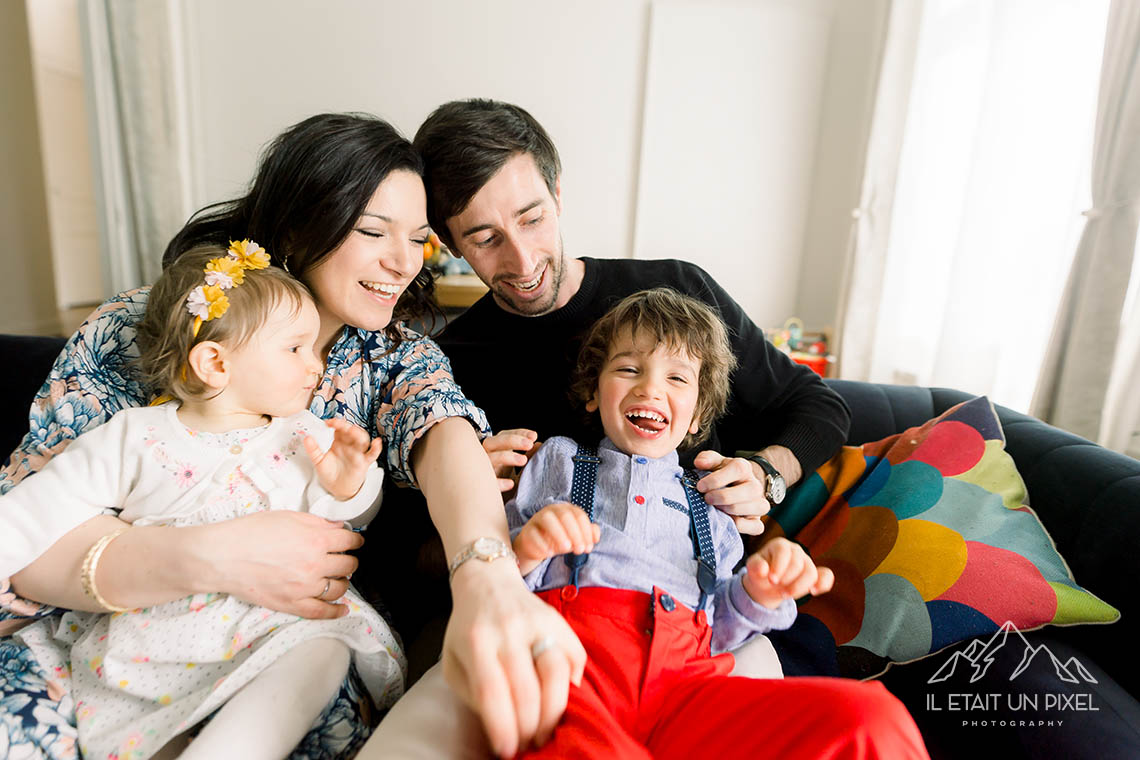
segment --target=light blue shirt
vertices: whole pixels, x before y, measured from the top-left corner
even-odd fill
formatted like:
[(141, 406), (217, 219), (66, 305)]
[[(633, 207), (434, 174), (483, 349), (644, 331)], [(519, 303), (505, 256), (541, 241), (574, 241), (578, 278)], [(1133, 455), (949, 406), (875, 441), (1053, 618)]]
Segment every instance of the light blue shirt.
[[(683, 473), (676, 451), (658, 459), (623, 453), (606, 437), (598, 448), (599, 459), (593, 518), (601, 527), (601, 538), (579, 573), (578, 586), (619, 588), (651, 593), (655, 585), (695, 611), (700, 598), (687, 501), (680, 478)], [(732, 518), (714, 507), (707, 507), (717, 566), (717, 587), (705, 610), (712, 623), (712, 654), (736, 649), (757, 634), (790, 627), (796, 616), (796, 603), (789, 598), (775, 609), (766, 608), (750, 598), (742, 586), (743, 570), (734, 574), (733, 569), (743, 556), (743, 544)], [(562, 436), (547, 440), (521, 473), (516, 497), (506, 504), (512, 539), (535, 513), (553, 502), (569, 502), (577, 442)], [(525, 577), (528, 587), (536, 592), (568, 585), (571, 571), (561, 556), (546, 560)]]

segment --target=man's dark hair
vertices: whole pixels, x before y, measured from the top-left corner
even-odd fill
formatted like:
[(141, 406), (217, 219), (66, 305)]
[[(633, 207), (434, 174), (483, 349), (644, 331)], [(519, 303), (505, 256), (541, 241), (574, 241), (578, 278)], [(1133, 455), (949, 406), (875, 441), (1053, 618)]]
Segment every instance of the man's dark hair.
[[(227, 246), (230, 240), (252, 239), (265, 248), (273, 262), (304, 281), (305, 274), (325, 260), (351, 233), (377, 188), (392, 171), (404, 170), (423, 177), (423, 162), (411, 143), (386, 121), (371, 115), (326, 113), (310, 117), (281, 132), (262, 152), (253, 182), (244, 197), (210, 205), (196, 212), (167, 245), (163, 258), (164, 268), (188, 250), (204, 245)], [(411, 320), (434, 313), (433, 279), (425, 267), (401, 296), (385, 333), (396, 344), (401, 340), (397, 322)]]
[(556, 195), (557, 180), (561, 172), (560, 159), (552, 140), (540, 124), (525, 110), (512, 104), (485, 99), (446, 102), (432, 112), (417, 131), (413, 143), (423, 158), (425, 166), (424, 179), (428, 197), (428, 216), (431, 227), (446, 245), (456, 249), (446, 225), (448, 219), (462, 212), (474, 196), (507, 161), (519, 154), (527, 154), (532, 157), (552, 196)]

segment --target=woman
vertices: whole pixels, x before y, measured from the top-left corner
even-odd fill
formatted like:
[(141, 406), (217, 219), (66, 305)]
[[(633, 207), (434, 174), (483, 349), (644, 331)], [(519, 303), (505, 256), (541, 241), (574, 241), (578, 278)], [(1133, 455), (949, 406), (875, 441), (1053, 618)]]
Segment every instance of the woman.
[[(265, 152), (250, 190), (242, 199), (205, 208), (174, 237), (163, 256), (166, 262), (197, 245), (250, 237), (266, 247), (274, 261), (306, 283), (315, 295), (321, 319), (320, 344), (328, 368), (309, 408), (320, 417), (341, 416), (384, 439), (389, 476), (421, 487), (454, 570), (451, 581), (454, 604), (443, 651), (458, 692), (480, 713), (494, 749), (505, 756), (553, 727), (565, 703), (569, 680), (580, 678), (586, 655), (560, 617), (528, 593), (513, 562), (490, 561), (484, 539), (509, 540), (497, 483), (478, 438), (487, 432), (482, 414), (459, 392), (437, 347), (401, 324), (423, 314), (431, 299), (431, 276), (422, 270), (422, 242), (428, 231), (421, 162), (407, 141), (382, 120), (358, 115), (322, 115), (308, 118), (280, 135)], [(224, 592), (273, 609), (312, 618), (335, 617), (356, 560), (341, 553), (362, 545), (360, 536), (316, 517), (292, 512), (265, 512), (201, 528), (131, 528), (107, 545), (99, 561), (97, 584), (103, 598), (120, 607), (144, 607), (196, 593)], [(121, 408), (147, 403), (149, 395), (134, 373), (135, 327), (146, 307), (146, 289), (120, 294), (101, 306), (69, 341), (32, 408), (32, 428), (0, 476), (3, 491), (38, 469), (78, 434), (101, 423)], [(0, 641), (0, 665), (5, 669), (1, 717), (12, 743), (38, 747), (44, 757), (74, 757), (74, 714), (63, 674), (43, 673), (19, 640)], [(20, 617), (47, 617), (51, 606), (98, 611), (104, 609), (80, 587), (81, 565), (91, 547), (125, 524), (107, 515), (79, 525), (30, 566), (0, 585), (3, 633), (11, 633)], [(301, 746), (309, 757), (338, 756), (367, 736), (352, 676)], [(64, 637), (49, 617), (23, 631), (19, 636)], [(532, 658), (531, 646), (542, 641), (543, 656)]]

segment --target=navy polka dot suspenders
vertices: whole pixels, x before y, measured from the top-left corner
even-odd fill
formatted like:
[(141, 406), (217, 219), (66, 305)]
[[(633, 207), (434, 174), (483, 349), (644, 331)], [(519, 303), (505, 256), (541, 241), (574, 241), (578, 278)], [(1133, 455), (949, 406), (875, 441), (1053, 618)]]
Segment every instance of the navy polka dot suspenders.
[[(687, 499), (690, 522), (690, 532), (697, 564), (697, 578), (701, 593), (698, 609), (703, 609), (709, 596), (714, 593), (716, 582), (716, 562), (708, 516), (708, 506), (696, 487), (697, 477), (695, 470), (687, 470), (679, 477)], [(594, 499), (599, 461), (596, 448), (580, 444), (574, 456), (570, 500), (585, 511), (590, 521), (594, 523)], [(589, 554), (565, 554), (564, 560), (570, 569), (570, 586), (577, 586), (580, 568), (588, 561)]]
[(701, 594), (698, 608), (703, 609), (708, 598), (715, 590), (716, 582), (716, 560), (714, 552), (708, 515), (708, 506), (696, 486), (698, 478), (695, 470), (688, 468), (680, 478), (688, 501), (690, 521), (690, 534), (693, 542), (694, 556), (697, 562), (697, 579)]
[[(590, 522), (594, 522), (594, 499), (597, 471), (600, 461), (596, 448), (579, 444), (577, 451), (573, 458), (573, 469), (570, 499), (572, 503), (580, 507), (586, 512)], [(576, 554), (570, 553), (563, 556), (570, 570), (570, 578), (569, 585), (577, 587), (580, 568), (588, 561), (588, 554)]]

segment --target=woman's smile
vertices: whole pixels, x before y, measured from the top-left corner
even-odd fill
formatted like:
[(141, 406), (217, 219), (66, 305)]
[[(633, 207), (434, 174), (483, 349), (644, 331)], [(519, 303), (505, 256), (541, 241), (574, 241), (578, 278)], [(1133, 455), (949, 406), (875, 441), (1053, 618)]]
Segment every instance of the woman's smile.
[(322, 351), (327, 350), (345, 325), (370, 331), (382, 331), (392, 320), (394, 310), (401, 295), (419, 272), (423, 263), (423, 244), (428, 234), (425, 191), (421, 178), (412, 171), (399, 170), (392, 172), (380, 183), (354, 227), (342, 243), (304, 277), (314, 295), (321, 313), (321, 336), (319, 341)]

